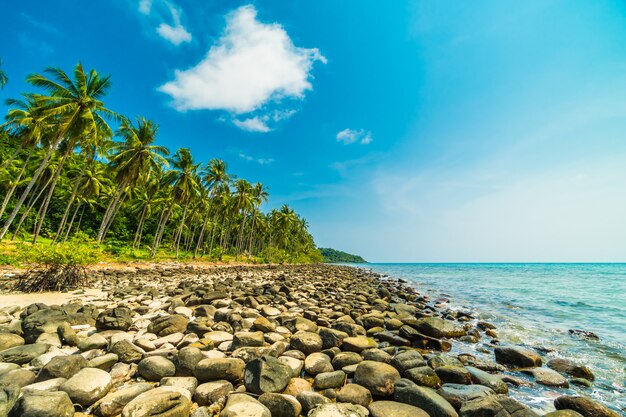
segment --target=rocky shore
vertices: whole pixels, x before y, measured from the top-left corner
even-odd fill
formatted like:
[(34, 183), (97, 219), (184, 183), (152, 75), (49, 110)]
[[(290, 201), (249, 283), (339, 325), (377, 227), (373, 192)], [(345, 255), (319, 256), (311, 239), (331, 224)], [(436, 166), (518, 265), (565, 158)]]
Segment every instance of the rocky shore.
[[(508, 395), (510, 385), (529, 383), (518, 375), (529, 374), (534, 384), (548, 385), (558, 392), (572, 384), (593, 385), (593, 371), (567, 357), (545, 361), (540, 352), (529, 347), (503, 345), (498, 340), (498, 329), (489, 323), (476, 320), (471, 313), (456, 311), (397, 280), (349, 267), (314, 265), (200, 268), (196, 266), (91, 271), (88, 285), (103, 295), (81, 299), (82, 290), (71, 294), (77, 298), (60, 305), (37, 303), (23, 307), (0, 304), (0, 417), (66, 417), (70, 416), (129, 417), (300, 417), (532, 417), (542, 415)], [(543, 415), (550, 417), (620, 417), (620, 413), (587, 397), (560, 395), (553, 401), (556, 410)], [(478, 343), (493, 359), (485, 362), (469, 354), (451, 354), (451, 347), (459, 341)], [(6, 277), (0, 285), (9, 288), (12, 280)]]

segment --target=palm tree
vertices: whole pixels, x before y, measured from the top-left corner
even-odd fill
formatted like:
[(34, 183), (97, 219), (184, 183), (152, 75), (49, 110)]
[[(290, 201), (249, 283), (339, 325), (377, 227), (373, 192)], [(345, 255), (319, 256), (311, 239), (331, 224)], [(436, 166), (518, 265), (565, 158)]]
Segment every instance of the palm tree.
[(162, 146), (153, 145), (159, 127), (151, 121), (140, 116), (135, 125), (125, 119), (119, 128), (117, 134), (123, 138), (124, 142), (118, 146), (118, 152), (112, 157), (111, 166), (116, 172), (115, 179), (118, 186), (111, 198), (102, 220), (97, 237), (97, 242), (102, 242), (118, 211), (125, 197), (127, 187), (132, 184), (147, 180), (154, 171), (160, 172), (162, 166), (168, 166), (168, 161), (164, 157), (169, 155), (168, 149)]
[[(3, 89), (6, 84), (7, 84), (8, 80), (8, 79), (5, 72), (0, 68), (0, 89)], [(1, 67), (2, 62), (1, 58), (0, 61), (0, 65)]]
[(239, 257), (243, 239), (243, 234), (247, 213), (253, 206), (253, 200), (252, 187), (249, 182), (243, 179), (238, 179), (234, 185), (235, 189), (234, 196), (234, 207), (235, 213), (241, 213), (241, 222), (239, 231), (236, 242), (236, 260)]
[(258, 210), (261, 204), (268, 201), (269, 195), (268, 188), (261, 183), (257, 183), (253, 186), (252, 191), (253, 206), (252, 209), (252, 222), (248, 242), (248, 252), (251, 257), (252, 254), (252, 250), (254, 231)]

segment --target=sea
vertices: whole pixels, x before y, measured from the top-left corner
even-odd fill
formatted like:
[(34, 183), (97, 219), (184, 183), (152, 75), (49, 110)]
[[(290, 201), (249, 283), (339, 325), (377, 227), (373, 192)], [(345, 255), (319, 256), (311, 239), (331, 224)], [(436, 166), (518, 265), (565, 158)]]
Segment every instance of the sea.
[[(358, 264), (362, 268), (407, 281), (419, 291), (433, 298), (448, 298), (450, 308), (471, 311), (478, 319), (488, 321), (497, 326), (497, 331), (501, 344), (506, 344), (548, 349), (544, 359), (560, 357), (572, 359), (591, 368), (596, 377), (591, 389), (570, 384), (570, 389), (551, 388), (535, 384), (531, 387), (510, 387), (510, 395), (541, 413), (554, 410), (553, 400), (560, 395), (583, 395), (593, 397), (626, 416), (626, 264), (561, 264), (557, 263), (465, 264), (380, 264)], [(453, 353), (470, 353), (480, 358), (494, 360), (493, 353), (485, 353), (480, 344), (453, 342)], [(588, 340), (570, 334), (569, 329), (589, 330), (598, 336), (600, 340)], [(532, 381), (532, 377), (514, 371), (511, 375)]]

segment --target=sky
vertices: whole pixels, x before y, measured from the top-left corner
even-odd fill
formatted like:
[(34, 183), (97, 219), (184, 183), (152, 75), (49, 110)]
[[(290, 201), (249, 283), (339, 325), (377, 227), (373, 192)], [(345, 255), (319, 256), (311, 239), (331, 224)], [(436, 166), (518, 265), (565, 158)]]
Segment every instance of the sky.
[(419, 1), (330, 0), (292, 1), (95, 0), (88, 2), (34, 0), (13, 3), (0, 14), (0, 58), (10, 81), (0, 93), (1, 100), (31, 90), (23, 79), (52, 65), (70, 71), (77, 62), (111, 76), (113, 84), (105, 105), (128, 117), (145, 116), (160, 125), (158, 142), (171, 148), (188, 147), (199, 162), (221, 157), (233, 173), (270, 187), (270, 209), (287, 203), (308, 219), (316, 244), (358, 254), (373, 262), (626, 262), (626, 6), (620, 1), (535, 0)]

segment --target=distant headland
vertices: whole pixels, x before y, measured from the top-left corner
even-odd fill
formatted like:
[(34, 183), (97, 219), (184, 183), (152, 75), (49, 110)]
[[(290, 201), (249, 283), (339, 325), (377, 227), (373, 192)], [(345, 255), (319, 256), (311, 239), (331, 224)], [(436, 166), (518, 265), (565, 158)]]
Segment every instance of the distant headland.
[(351, 254), (341, 251), (330, 248), (318, 248), (323, 257), (325, 263), (368, 263), (360, 256)]

